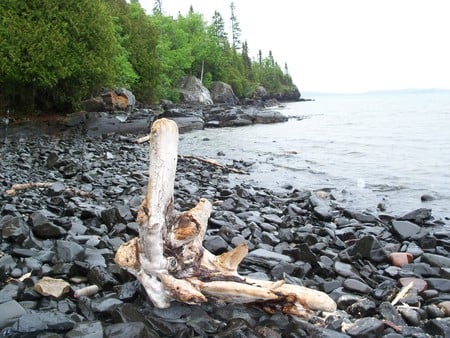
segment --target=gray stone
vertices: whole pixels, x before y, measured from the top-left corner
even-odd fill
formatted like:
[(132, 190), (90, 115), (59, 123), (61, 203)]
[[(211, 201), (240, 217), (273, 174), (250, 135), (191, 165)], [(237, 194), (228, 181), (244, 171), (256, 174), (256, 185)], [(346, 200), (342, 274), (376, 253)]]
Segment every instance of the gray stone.
[(213, 236), (209, 236), (205, 239), (203, 244), (206, 249), (215, 254), (220, 254), (226, 252), (228, 248), (228, 244), (227, 243), (221, 236), (215, 235)]
[(13, 217), (9, 216), (2, 219), (2, 223), (1, 234), (3, 239), (7, 241), (13, 241), (17, 243), (21, 243), (29, 235), (30, 231), (29, 227), (25, 222), (22, 217)]
[(74, 260), (78, 260), (82, 258), (83, 257), (84, 249), (82, 246), (77, 243), (71, 241), (61, 240), (57, 240), (56, 243), (56, 255), (58, 260), (64, 262), (73, 262)]
[(417, 224), (422, 224), (427, 220), (431, 218), (431, 209), (424, 208), (420, 208), (406, 214), (399, 218), (399, 220), (404, 220), (413, 222)]
[(401, 221), (393, 220), (392, 223), (393, 230), (398, 236), (400, 240), (414, 239), (418, 239), (422, 237), (426, 234), (422, 229), (422, 228), (415, 224), (409, 221)]
[(73, 329), (68, 332), (67, 332), (65, 337), (70, 338), (103, 338), (103, 327), (101, 322), (99, 321), (94, 321), (90, 322), (84, 322), (76, 323)]
[(349, 290), (364, 294), (368, 294), (374, 290), (371, 287), (364, 283), (360, 281), (355, 279), (349, 278), (350, 279), (346, 279), (343, 283), (344, 288), (345, 288)]
[(429, 253), (424, 253), (420, 258), (421, 262), (427, 263), (431, 265), (432, 266), (442, 268), (450, 268), (450, 258), (435, 254)]
[(219, 103), (223, 103), (233, 105), (238, 104), (239, 100), (234, 93), (233, 89), (232, 88), (229, 84), (223, 82), (217, 81), (216, 81), (212, 83), (211, 88), (211, 96), (212, 100), (215, 104)]
[(292, 262), (292, 258), (286, 255), (285, 255), (264, 249), (259, 248), (252, 251), (245, 257), (243, 261), (251, 265), (258, 265), (270, 268), (273, 268), (277, 264), (281, 262), (285, 262), (289, 263)]
[(0, 304), (0, 329), (1, 329), (12, 324), (19, 318), (26, 313), (26, 311), (19, 303), (14, 300), (11, 300)]
[(374, 235), (368, 235), (370, 236), (365, 236), (358, 240), (355, 244), (352, 251), (352, 255), (353, 255), (368, 259), (372, 261), (377, 263), (387, 261), (388, 255), (384, 248), (376, 238)]
[(376, 318), (367, 317), (356, 320), (354, 324), (347, 330), (347, 334), (354, 338), (376, 338), (381, 337), (384, 329), (384, 323)]
[(439, 278), (428, 278), (424, 280), (427, 282), (430, 289), (435, 289), (442, 292), (450, 292), (450, 281), (449, 279)]
[(181, 95), (181, 101), (185, 103), (193, 103), (209, 105), (213, 104), (209, 90), (205, 87), (203, 85), (199, 79), (193, 76), (188, 76), (182, 80), (182, 82), (179, 91)]
[(389, 302), (385, 301), (379, 305), (378, 310), (381, 315), (384, 319), (393, 323), (396, 325), (401, 326), (406, 326), (406, 324), (403, 319), (401, 315), (395, 307)]

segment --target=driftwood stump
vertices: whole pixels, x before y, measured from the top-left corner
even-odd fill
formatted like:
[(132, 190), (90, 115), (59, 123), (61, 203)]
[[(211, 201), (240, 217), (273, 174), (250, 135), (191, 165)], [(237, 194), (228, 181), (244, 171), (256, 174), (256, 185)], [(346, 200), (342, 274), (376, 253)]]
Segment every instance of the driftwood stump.
[(191, 304), (206, 303), (209, 297), (226, 302), (247, 303), (256, 305), (269, 312), (279, 311), (308, 318), (314, 311), (332, 312), (336, 310), (336, 303), (325, 293), (280, 281), (274, 282), (255, 280), (240, 276), (237, 271), (238, 266), (248, 252), (247, 244), (242, 244), (227, 253), (217, 256), (205, 249), (202, 245), (212, 207), (209, 201), (202, 198), (194, 208), (186, 212), (177, 213), (173, 210), (174, 186), (178, 147), (178, 128), (172, 120), (160, 119), (152, 125), (150, 137), (150, 155), (149, 178), (147, 192), (139, 210), (137, 220), (139, 224), (139, 238), (135, 238), (121, 246), (116, 253), (115, 262), (137, 277), (145, 289), (154, 306), (160, 308), (167, 308), (173, 300)]

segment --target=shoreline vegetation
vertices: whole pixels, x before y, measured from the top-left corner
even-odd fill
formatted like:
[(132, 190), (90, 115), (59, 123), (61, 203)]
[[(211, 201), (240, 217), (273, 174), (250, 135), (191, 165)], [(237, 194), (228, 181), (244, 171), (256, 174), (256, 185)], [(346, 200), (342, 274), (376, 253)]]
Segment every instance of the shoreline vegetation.
[(191, 7), (188, 14), (175, 17), (164, 15), (156, 5), (152, 14), (147, 14), (137, 1), (128, 2), (124, 0), (80, 0), (76, 4), (51, 0), (39, 5), (32, 2), (4, 1), (0, 3), (0, 39), (2, 46), (0, 53), (0, 112), (23, 113), (27, 114), (70, 113), (81, 109), (83, 101), (99, 95), (104, 88), (125, 88), (134, 94), (138, 103), (145, 105), (157, 103), (167, 100), (177, 103), (182, 100), (180, 89), (186, 78), (197, 77), (205, 88), (211, 89), (216, 82), (228, 83), (238, 99), (255, 97), (263, 86), (266, 96), (279, 97), (292, 93), (301, 96), (291, 77), (286, 63), (280, 66), (271, 51), (258, 51), (257, 55), (249, 56), (249, 42), (242, 37), (239, 26), (238, 11), (234, 3), (230, 4), (232, 33), (225, 30), (225, 20), (221, 13), (215, 12), (212, 18), (205, 18)]

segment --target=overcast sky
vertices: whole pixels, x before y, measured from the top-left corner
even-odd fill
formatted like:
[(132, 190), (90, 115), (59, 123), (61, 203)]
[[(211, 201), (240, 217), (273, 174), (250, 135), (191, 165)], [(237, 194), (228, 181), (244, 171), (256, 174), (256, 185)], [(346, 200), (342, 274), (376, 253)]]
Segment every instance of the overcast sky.
[[(449, 41), (450, 27), (450, 0), (279, 0), (275, 1), (263, 0), (235, 0), (235, 12), (241, 27), (241, 41), (248, 40), (251, 57), (255, 58), (260, 48), (265, 57), (271, 49), (276, 60), (283, 69), (286, 61), (294, 81), (302, 92), (314, 91), (329, 92), (362, 92), (374, 90), (383, 90), (413, 88), (443, 88), (450, 89), (450, 45)], [(228, 25), (230, 16), (230, 0), (162, 0), (163, 13), (177, 17), (178, 11), (185, 16), (191, 4), (196, 12), (202, 13), (205, 19), (210, 22), (214, 10), (219, 10)], [(154, 4), (154, 0), (140, 0), (141, 5), (151, 13)]]

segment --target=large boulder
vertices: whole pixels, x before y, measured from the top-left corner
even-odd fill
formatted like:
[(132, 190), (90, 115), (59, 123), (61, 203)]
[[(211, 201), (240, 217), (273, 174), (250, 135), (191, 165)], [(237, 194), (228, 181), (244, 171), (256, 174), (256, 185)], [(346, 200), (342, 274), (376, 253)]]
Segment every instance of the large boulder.
[(133, 109), (136, 103), (135, 97), (132, 92), (124, 88), (117, 88), (114, 90), (108, 89), (104, 89), (99, 96), (91, 98), (82, 102), (82, 106), (85, 111), (90, 112), (116, 111), (120, 110), (123, 111), (128, 110), (128, 111)]
[(268, 93), (264, 86), (259, 86), (255, 89), (254, 96), (255, 98), (262, 99), (266, 98), (268, 95)]
[(230, 105), (234, 105), (238, 104), (239, 100), (234, 93), (232, 87), (228, 84), (220, 81), (216, 81), (212, 83), (211, 91), (211, 95), (212, 99), (215, 104), (222, 103), (228, 104)]
[(193, 76), (188, 77), (184, 78), (181, 84), (179, 89), (181, 102), (185, 103), (189, 103), (209, 105), (214, 104), (209, 91), (206, 87), (205, 88), (199, 79)]

